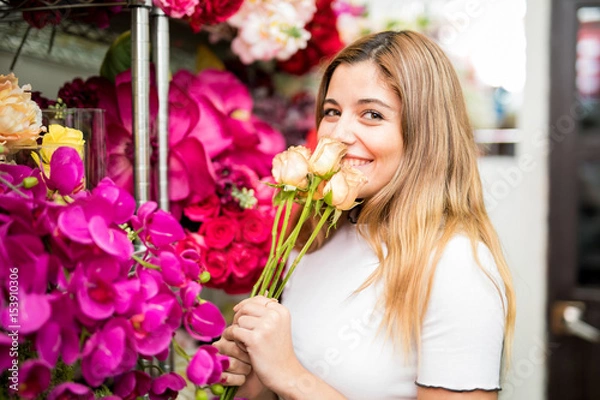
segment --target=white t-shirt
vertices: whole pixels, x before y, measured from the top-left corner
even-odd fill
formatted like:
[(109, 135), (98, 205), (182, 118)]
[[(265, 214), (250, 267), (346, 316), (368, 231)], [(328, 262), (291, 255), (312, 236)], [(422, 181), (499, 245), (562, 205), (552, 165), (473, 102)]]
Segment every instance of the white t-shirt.
[[(377, 258), (367, 243), (358, 233), (355, 225), (347, 223), (342, 226), (320, 250), (304, 256), (287, 285), (281, 303), (289, 308), (292, 318), (292, 335), (295, 352), (302, 365), (351, 400), (416, 399), (417, 385), (444, 388), (457, 391), (486, 390), (498, 390), (505, 316), (501, 299), (496, 288), (475, 262), (467, 236), (457, 235), (451, 239), (444, 251), (436, 270), (428, 307), (422, 329), (422, 347), (420, 357), (414, 355), (407, 361), (400, 342), (395, 346), (378, 329), (383, 311), (375, 306), (382, 288), (381, 284), (370, 286), (357, 294), (352, 294), (379, 265)], [(478, 250), (479, 260), (503, 291), (504, 287), (491, 254), (485, 245), (480, 244)]]

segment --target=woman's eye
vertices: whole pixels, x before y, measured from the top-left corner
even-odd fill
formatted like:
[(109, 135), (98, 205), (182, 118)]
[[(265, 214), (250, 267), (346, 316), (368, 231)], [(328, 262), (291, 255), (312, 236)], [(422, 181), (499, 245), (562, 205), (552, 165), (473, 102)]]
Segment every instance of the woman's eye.
[(382, 120), (383, 118), (383, 116), (379, 113), (377, 111), (369, 110), (362, 114), (368, 119), (378, 120)]
[(339, 111), (335, 109), (329, 108), (324, 110), (323, 113), (324, 116), (339, 116), (340, 114), (340, 112)]

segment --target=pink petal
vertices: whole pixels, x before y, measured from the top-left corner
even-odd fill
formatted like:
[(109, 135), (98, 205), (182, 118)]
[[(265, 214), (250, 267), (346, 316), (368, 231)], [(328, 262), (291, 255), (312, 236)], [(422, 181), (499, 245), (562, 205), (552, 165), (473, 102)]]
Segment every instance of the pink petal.
[(109, 228), (105, 220), (98, 216), (93, 216), (89, 222), (89, 228), (92, 238), (98, 247), (99, 247), (107, 253), (118, 257), (125, 260), (130, 258), (134, 250), (133, 244), (131, 242), (123, 231), (119, 229)]

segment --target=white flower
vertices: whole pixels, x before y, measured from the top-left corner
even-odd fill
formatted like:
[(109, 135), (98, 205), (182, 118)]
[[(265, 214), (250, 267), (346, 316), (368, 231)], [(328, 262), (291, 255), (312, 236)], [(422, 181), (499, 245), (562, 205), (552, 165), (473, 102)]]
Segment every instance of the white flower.
[(238, 28), (238, 36), (232, 41), (232, 51), (239, 56), (243, 63), (248, 64), (258, 60), (268, 61), (272, 59), (285, 60), (289, 58), (299, 50), (305, 48), (310, 37), (310, 33), (303, 28), (312, 18), (316, 10), (315, 0), (246, 0), (238, 12), (228, 20), (229, 24)]

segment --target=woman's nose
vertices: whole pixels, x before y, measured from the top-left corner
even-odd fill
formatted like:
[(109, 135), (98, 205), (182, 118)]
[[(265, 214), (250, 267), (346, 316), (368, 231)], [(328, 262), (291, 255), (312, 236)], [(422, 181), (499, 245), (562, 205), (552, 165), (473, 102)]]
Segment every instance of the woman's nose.
[(331, 134), (332, 138), (336, 139), (348, 145), (353, 143), (356, 139), (351, 121), (340, 118), (336, 125)]

